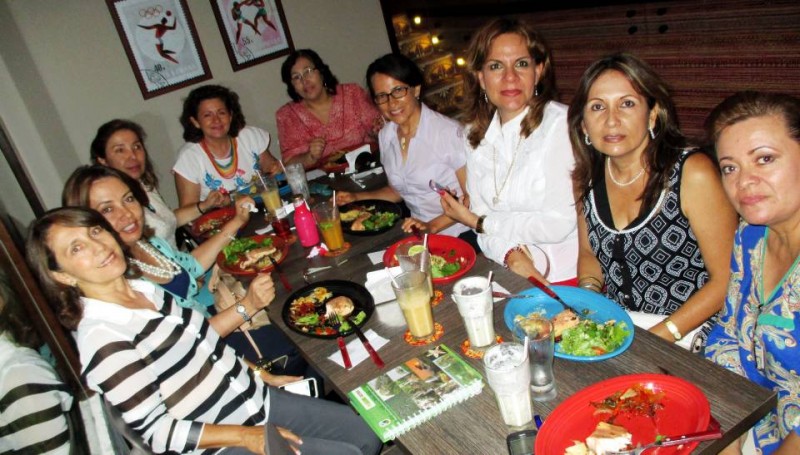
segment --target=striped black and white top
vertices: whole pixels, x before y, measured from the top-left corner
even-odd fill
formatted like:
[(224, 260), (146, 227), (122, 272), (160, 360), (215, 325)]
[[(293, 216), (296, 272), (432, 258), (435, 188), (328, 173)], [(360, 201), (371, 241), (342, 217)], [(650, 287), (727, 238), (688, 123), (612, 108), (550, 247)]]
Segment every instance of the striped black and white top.
[(83, 317), (75, 334), (84, 377), (89, 388), (101, 393), (121, 413), (123, 418), (134, 431), (138, 432), (155, 453), (168, 451), (196, 454), (216, 453), (216, 450), (196, 450), (204, 424), (260, 425), (265, 423), (268, 415), (268, 389), (262, 381), (254, 377), (252, 371), (222, 340), (200, 313), (174, 304), (170, 296), (153, 284), (135, 279), (130, 284), (155, 304), (159, 311), (129, 309), (116, 304), (87, 298), (82, 299), (84, 307)]
[(73, 398), (52, 367), (35, 350), (17, 345), (4, 333), (0, 333), (0, 454), (34, 454), (65, 455), (70, 453), (70, 434), (66, 414), (72, 406)]

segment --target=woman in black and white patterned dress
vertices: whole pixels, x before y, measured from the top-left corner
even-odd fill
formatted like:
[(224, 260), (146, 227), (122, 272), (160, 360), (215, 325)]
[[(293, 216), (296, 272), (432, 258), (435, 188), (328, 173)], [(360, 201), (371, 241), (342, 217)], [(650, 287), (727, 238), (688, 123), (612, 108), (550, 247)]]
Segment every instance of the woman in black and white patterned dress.
[(616, 54), (601, 59), (591, 65), (583, 75), (568, 114), (571, 141), (576, 157), (576, 167), (573, 176), (578, 199), (580, 252), (578, 266), (579, 286), (603, 293), (630, 311), (663, 316), (649, 319), (650, 331), (671, 342), (683, 341), (685, 347), (701, 351), (707, 330), (694, 331), (713, 318), (722, 307), (729, 274), (728, 264), (737, 218), (722, 189), (718, 170), (708, 155), (685, 149), (685, 140), (678, 128), (675, 110), (666, 85), (645, 62), (629, 54)]

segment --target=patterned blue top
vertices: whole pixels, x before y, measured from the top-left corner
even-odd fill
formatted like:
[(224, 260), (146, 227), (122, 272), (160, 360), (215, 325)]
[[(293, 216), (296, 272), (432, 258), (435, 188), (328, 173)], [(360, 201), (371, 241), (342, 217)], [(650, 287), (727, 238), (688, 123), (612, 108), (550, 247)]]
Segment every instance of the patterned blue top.
[(755, 444), (765, 455), (773, 453), (790, 432), (800, 433), (800, 349), (797, 344), (800, 339), (800, 271), (796, 261), (767, 299), (762, 289), (764, 256), (768, 231), (766, 227), (742, 223), (736, 235), (731, 262), (731, 280), (729, 284), (724, 310), (709, 337), (705, 353), (706, 357), (728, 369), (778, 393), (778, 407), (754, 427)]
[(192, 309), (201, 313), (206, 317), (210, 315), (205, 305), (197, 301), (196, 296), (201, 291), (196, 279), (203, 275), (205, 271), (196, 259), (190, 254), (173, 249), (168, 242), (163, 239), (154, 236), (148, 239), (148, 242), (158, 250), (162, 254), (177, 264), (186, 272), (188, 272), (188, 283), (185, 294), (176, 294), (175, 289), (158, 283), (154, 283), (174, 296), (175, 301), (179, 306)]

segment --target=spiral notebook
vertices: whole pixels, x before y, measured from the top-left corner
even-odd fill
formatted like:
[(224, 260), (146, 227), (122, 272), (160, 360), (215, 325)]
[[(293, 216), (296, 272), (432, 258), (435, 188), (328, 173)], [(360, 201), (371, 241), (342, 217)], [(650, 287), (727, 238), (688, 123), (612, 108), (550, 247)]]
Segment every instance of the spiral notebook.
[(391, 440), (439, 414), (453, 406), (479, 394), (483, 386), (481, 374), (445, 345), (441, 344), (428, 349), (418, 356), (410, 359), (399, 366), (355, 389), (348, 394), (352, 405), (383, 442)]

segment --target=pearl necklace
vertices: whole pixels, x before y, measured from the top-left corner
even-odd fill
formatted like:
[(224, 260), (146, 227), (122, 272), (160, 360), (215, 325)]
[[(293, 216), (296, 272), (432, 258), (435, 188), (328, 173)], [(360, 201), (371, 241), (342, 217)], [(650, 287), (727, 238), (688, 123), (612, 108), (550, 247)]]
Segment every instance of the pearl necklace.
[(632, 179), (627, 182), (623, 183), (616, 180), (613, 174), (610, 162), (610, 159), (607, 158), (606, 162), (609, 176), (613, 183), (620, 187), (625, 187), (630, 185), (637, 181), (644, 173), (644, 168), (641, 169)]
[(134, 258), (130, 258), (130, 262), (135, 265), (145, 274), (153, 277), (165, 279), (171, 279), (181, 273), (181, 268), (168, 258), (165, 257), (160, 253), (146, 241), (139, 240), (135, 243), (142, 251), (154, 259), (158, 264), (158, 266), (154, 266)]

